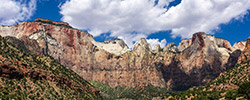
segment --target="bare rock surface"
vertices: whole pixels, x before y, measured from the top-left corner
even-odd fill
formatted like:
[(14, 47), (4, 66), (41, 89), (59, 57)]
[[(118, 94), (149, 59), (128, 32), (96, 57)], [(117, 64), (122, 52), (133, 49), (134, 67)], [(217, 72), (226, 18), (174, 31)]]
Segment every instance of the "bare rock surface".
[(234, 44), (233, 47), (234, 50), (239, 50), (243, 51), (245, 47), (246, 43), (246, 41), (241, 41), (239, 42)]
[[(35, 22), (22, 22), (12, 26), (0, 26), (0, 35), (5, 36), (11, 36), (21, 40), (22, 37), (27, 37), (31, 41), (36, 41), (37, 44), (31, 45), (35, 47), (29, 50), (37, 49), (41, 54), (49, 55), (56, 59), (62, 64), (69, 67), (80, 75), (87, 80), (98, 81), (109, 85), (113, 87), (120, 85), (131, 87), (142, 85), (147, 85), (151, 84), (158, 87), (165, 87), (165, 83), (163, 78), (161, 72), (156, 69), (153, 65), (154, 59), (151, 53), (151, 47), (144, 38), (136, 44), (139, 44), (133, 48), (135, 49), (131, 51), (124, 42), (123, 40), (117, 39), (113, 39), (104, 43), (96, 42), (93, 38), (93, 36), (80, 30), (71, 28), (65, 24), (51, 21), (44, 19), (39, 19), (40, 21), (36, 20)], [(37, 45), (40, 48), (36, 48)]]
[(244, 50), (242, 51), (240, 56), (238, 60), (238, 64), (245, 62), (250, 60), (250, 37), (249, 37), (246, 42), (246, 44)]

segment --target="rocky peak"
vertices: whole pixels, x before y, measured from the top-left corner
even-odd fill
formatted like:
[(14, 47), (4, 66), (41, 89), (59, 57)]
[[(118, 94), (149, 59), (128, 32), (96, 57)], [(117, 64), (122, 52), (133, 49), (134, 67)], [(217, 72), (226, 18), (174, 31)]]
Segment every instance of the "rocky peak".
[(41, 18), (37, 18), (36, 17), (35, 22), (41, 22), (50, 24), (59, 25), (70, 26), (68, 23), (64, 22), (57, 22), (46, 19)]
[(121, 39), (111, 39), (110, 41), (106, 40), (103, 42), (105, 43), (97, 42), (94, 40), (93, 39), (92, 43), (99, 48), (103, 49), (108, 52), (116, 55), (120, 55), (125, 53), (129, 51), (130, 51), (130, 50), (125, 42)]
[(192, 39), (185, 39), (187, 40), (183, 40), (179, 43), (178, 48), (179, 51), (182, 51), (191, 45), (192, 41)]
[(246, 46), (245, 47), (246, 49), (244, 50), (248, 49), (249, 51), (250, 45), (250, 37), (249, 37), (246, 42)]
[(137, 50), (141, 51), (141, 50), (145, 51), (145, 50), (149, 51), (153, 50), (152, 49), (150, 45), (146, 40), (145, 38), (141, 38), (140, 40), (136, 42), (133, 48), (133, 51)]
[[(227, 67), (225, 67), (226, 63), (228, 65), (234, 65), (235, 63), (229, 64), (228, 60), (230, 56), (230, 51), (226, 48), (231, 46), (229, 45), (222, 45), (228, 42), (214, 37), (214, 36), (209, 35), (202, 32), (194, 33), (192, 39), (190, 39), (182, 41), (183, 44), (179, 45), (179, 48), (183, 48), (180, 50), (184, 50), (180, 53), (176, 53), (174, 57), (171, 62), (172, 63), (167, 63), (165, 64), (170, 64), (165, 67), (164, 73), (172, 73), (174, 74), (167, 75), (163, 75), (167, 77), (165, 78), (168, 82), (172, 80), (175, 85), (173, 85), (173, 89), (175, 86), (180, 87), (184, 86), (185, 87), (182, 83), (195, 85), (200, 85), (205, 84), (209, 82), (218, 76), (221, 72), (225, 71)], [(173, 73), (173, 71), (177, 71), (175, 72)], [(219, 41), (218, 43), (216, 42)], [(186, 46), (188, 47), (183, 47)]]
[(203, 33), (205, 32), (200, 32), (195, 34), (194, 34), (192, 38), (192, 43), (191, 45), (195, 46), (197, 50), (198, 49), (201, 50), (202, 48), (217, 49), (227, 49), (228, 52), (233, 50), (232, 49), (230, 42), (229, 44), (229, 41), (223, 39), (217, 38), (214, 37), (214, 36)]
[(147, 42), (145, 38), (141, 38), (140, 40), (136, 42), (133, 48), (132, 52), (136, 55), (142, 57), (144, 56), (142, 55), (148, 55), (146, 54), (151, 53), (152, 49), (150, 44)]
[(219, 48), (225, 48), (229, 50), (230, 51), (234, 50), (233, 49), (231, 46), (230, 42), (224, 39), (218, 38), (216, 38), (216, 43)]
[(244, 50), (242, 51), (240, 56), (238, 60), (238, 64), (245, 62), (250, 60), (250, 37), (249, 37), (246, 42), (246, 44)]
[(206, 34), (202, 32), (198, 32), (200, 33), (193, 34), (192, 41), (191, 45), (182, 51), (184, 52), (180, 53), (182, 54), (181, 59), (183, 59), (185, 63), (183, 65), (190, 66), (189, 68), (197, 66), (202, 66), (204, 62), (205, 56), (211, 56), (208, 54), (218, 54), (219, 56), (218, 52), (213, 52), (218, 50), (215, 49), (217, 48), (216, 44), (215, 39), (214, 37)]
[(213, 43), (213, 47), (215, 43), (212, 42), (215, 38), (209, 38), (211, 37), (206, 34), (202, 32), (198, 32), (200, 33), (193, 34), (192, 41), (192, 43), (190, 47), (192, 47), (193, 50), (200, 50), (206, 47), (207, 46), (211, 46), (209, 45), (207, 44), (209, 43)]
[(127, 44), (121, 39), (111, 39), (109, 42), (109, 43), (116, 44), (120, 45), (122, 48), (128, 48)]
[[(230, 56), (230, 51), (226, 47), (228, 46), (223, 46), (219, 47), (218, 45), (219, 45), (224, 42), (218, 43), (217, 44), (218, 39), (213, 36), (200, 32), (198, 33), (194, 34), (192, 38), (192, 44), (181, 53), (180, 59), (182, 63), (182, 66), (186, 66), (182, 68), (184, 68), (185, 72), (189, 72), (195, 68), (199, 69), (200, 70), (209, 66), (213, 66), (216, 70), (217, 71), (211, 73), (217, 74), (223, 71), (224, 70), (226, 70), (226, 68), (224, 65), (228, 63), (229, 62), (227, 62)], [(227, 47), (230, 47), (230, 43), (229, 46)], [(223, 40), (218, 40), (221, 41)]]
[(173, 52), (177, 52), (178, 50), (177, 46), (173, 43), (169, 43), (168, 45), (163, 48), (163, 52), (168, 52), (169, 51)]
[(155, 45), (153, 50), (155, 51), (153, 52), (159, 53), (161, 49), (160, 44), (157, 44)]
[(245, 47), (246, 43), (246, 41), (241, 41), (239, 42), (234, 44), (233, 47), (234, 50), (238, 50), (243, 51)]

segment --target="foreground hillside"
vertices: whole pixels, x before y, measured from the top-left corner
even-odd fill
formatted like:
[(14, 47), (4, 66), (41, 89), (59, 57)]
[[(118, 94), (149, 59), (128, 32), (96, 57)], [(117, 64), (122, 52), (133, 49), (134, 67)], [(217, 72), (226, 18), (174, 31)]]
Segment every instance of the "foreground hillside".
[(101, 98), (98, 91), (95, 88), (82, 78), (71, 70), (61, 65), (56, 61), (53, 58), (41, 55), (37, 56), (38, 55), (32, 55), (25, 53), (21, 50), (18, 49), (6, 42), (4, 38), (0, 36), (0, 99), (29, 99), (99, 99)]

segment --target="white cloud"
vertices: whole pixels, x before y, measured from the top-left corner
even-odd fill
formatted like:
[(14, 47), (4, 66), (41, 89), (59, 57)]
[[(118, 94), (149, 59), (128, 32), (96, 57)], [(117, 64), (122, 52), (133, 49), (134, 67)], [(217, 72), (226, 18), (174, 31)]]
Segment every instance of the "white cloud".
[[(193, 33), (201, 31), (206, 32), (212, 34), (214, 30), (219, 29), (219, 24), (225, 24), (229, 22), (234, 19), (238, 19), (247, 13), (250, 7), (250, 0), (182, 0), (182, 2), (176, 6), (168, 9), (164, 8), (164, 6), (168, 6), (170, 1), (171, 2), (175, 0), (68, 0), (60, 7), (61, 11), (60, 12), (63, 16), (62, 20), (67, 22), (74, 27), (82, 29), (88, 29), (92, 35), (97, 36), (103, 33), (111, 32), (111, 36), (116, 36), (123, 39), (128, 43), (129, 47), (132, 47), (133, 41), (137, 41), (142, 37), (146, 37), (153, 33), (160, 31), (168, 30), (172, 30), (172, 37), (180, 36), (183, 38), (190, 38)], [(157, 5), (154, 1), (158, 1)]]
[(15, 24), (17, 22), (26, 20), (30, 18), (33, 14), (36, 9), (36, 0), (29, 0), (31, 1), (23, 0), (17, 0), (19, 1), (13, 0), (0, 0), (0, 24), (7, 25)]
[(166, 39), (164, 39), (160, 41), (158, 40), (160, 39), (147, 39), (147, 41), (151, 46), (153, 49), (155, 45), (160, 44), (160, 47), (163, 48), (166, 44), (167, 43)]

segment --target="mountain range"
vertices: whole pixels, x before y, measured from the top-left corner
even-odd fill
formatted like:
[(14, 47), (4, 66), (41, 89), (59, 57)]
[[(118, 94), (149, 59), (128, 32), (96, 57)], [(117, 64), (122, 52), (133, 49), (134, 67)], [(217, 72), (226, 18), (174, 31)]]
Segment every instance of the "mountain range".
[[(95, 98), (100, 96), (93, 86), (100, 84), (106, 85), (111, 88), (115, 88), (121, 86), (129, 88), (148, 87), (163, 88), (169, 91), (183, 91), (195, 86), (201, 86), (212, 82), (223, 75), (222, 73), (234, 69), (236, 65), (239, 65), (250, 60), (250, 38), (246, 41), (240, 41), (232, 46), (227, 40), (215, 37), (202, 32), (195, 33), (191, 39), (182, 40), (177, 47), (173, 42), (162, 48), (158, 45), (152, 48), (148, 42), (143, 38), (136, 42), (132, 50), (130, 49), (124, 41), (120, 39), (113, 39), (100, 42), (95, 41), (92, 35), (77, 29), (71, 27), (68, 23), (62, 22), (56, 22), (46, 19), (37, 18), (34, 22), (23, 22), (10, 26), (0, 26), (0, 35), (4, 37), (4, 41), (11, 45), (9, 48), (16, 50), (15, 48), (19, 49), (24, 52), (31, 55), (41, 55), (51, 57), (57, 62), (58, 66), (67, 66), (68, 70), (74, 70), (69, 73), (77, 73), (76, 77), (80, 76), (87, 81), (88, 87), (93, 87), (92, 94), (96, 96), (90, 98)], [(7, 77), (11, 79), (12, 75), (1, 74), (1, 77)], [(22, 73), (25, 77), (30, 75), (29, 72)], [(232, 89), (237, 89), (239, 84), (233, 85)], [(23, 71), (22, 66), (21, 69), (16, 67), (16, 70)], [(216, 86), (209, 88), (217, 90)], [(9, 59), (6, 55), (4, 59)], [(5, 52), (0, 55), (2, 55), (9, 52)], [(47, 60), (42, 63), (48, 63)], [(2, 73), (6, 68), (1, 70)], [(75, 78), (71, 77), (69, 80)], [(75, 89), (75, 87), (71, 87), (70, 88)], [(24, 59), (22, 55), (20, 57)], [(14, 55), (19, 55), (18, 53)]]

